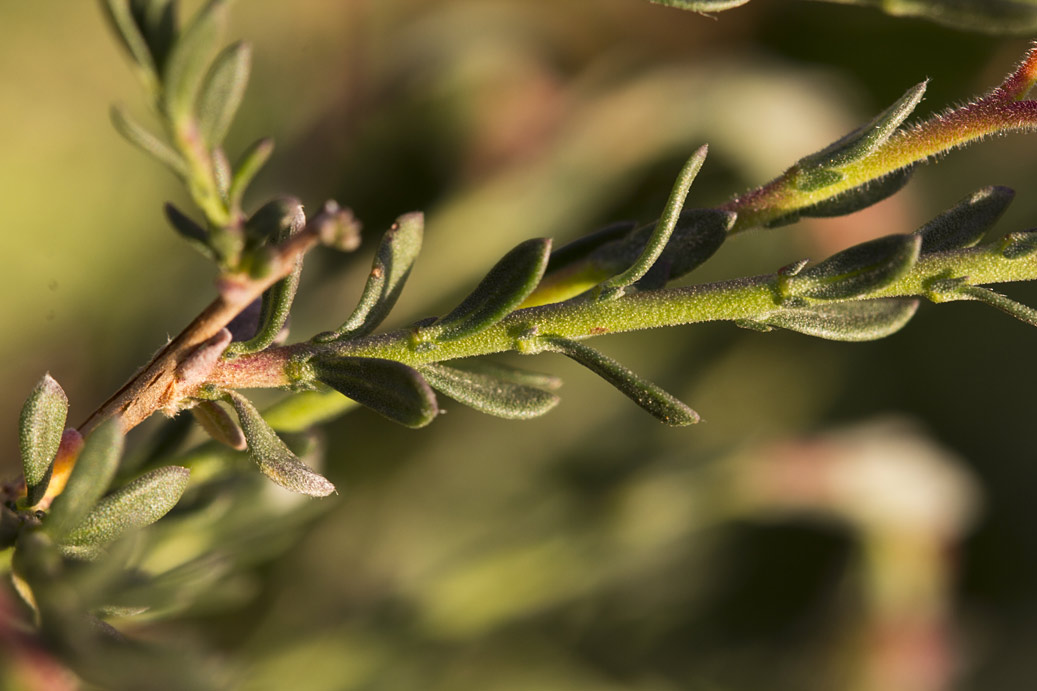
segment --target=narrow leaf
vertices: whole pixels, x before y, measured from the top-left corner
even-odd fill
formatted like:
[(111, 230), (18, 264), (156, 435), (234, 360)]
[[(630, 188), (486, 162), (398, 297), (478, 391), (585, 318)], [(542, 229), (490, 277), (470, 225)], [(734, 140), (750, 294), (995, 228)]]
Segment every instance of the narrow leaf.
[(541, 340), (548, 350), (561, 353), (578, 362), (600, 376), (648, 412), (661, 421), (672, 426), (684, 426), (699, 422), (699, 415), (686, 405), (656, 385), (640, 377), (616, 361), (588, 346), (559, 336), (544, 336)]
[(708, 152), (708, 147), (703, 145), (687, 161), (679, 174), (666, 204), (662, 215), (656, 224), (641, 254), (630, 267), (621, 273), (601, 283), (597, 289), (598, 300), (611, 300), (622, 296), (626, 288), (645, 276), (662, 254), (676, 226), (691, 186), (702, 166)]
[(19, 425), (19, 444), (23, 469), (27, 490), (27, 503), (31, 506), (36, 504), (45, 493), (51, 474), (54, 460), (61, 442), (68, 409), (68, 399), (61, 386), (48, 373), (38, 382), (24, 404), (21, 413)]
[(87, 436), (62, 493), (55, 498), (45, 522), (46, 529), (55, 541), (61, 541), (68, 532), (78, 525), (106, 491), (118, 467), (123, 447), (124, 439), (120, 419), (116, 416), (104, 421)]
[(182, 178), (186, 178), (188, 174), (186, 165), (182, 158), (170, 147), (134, 121), (121, 106), (116, 105), (111, 108), (111, 120), (117, 131), (126, 139), (168, 167), (176, 174)]
[(650, 0), (652, 3), (702, 13), (706, 13), (726, 10), (746, 4), (750, 0)]
[(803, 169), (829, 169), (841, 167), (861, 159), (874, 151), (888, 140), (921, 101), (926, 89), (927, 81), (923, 81), (910, 89), (898, 100), (866, 124), (818, 152), (802, 158), (797, 164)]
[(326, 342), (343, 338), (353, 338), (365, 336), (373, 331), (391, 311), (399, 296), (422, 246), (424, 218), (422, 213), (412, 213), (400, 217), (384, 235), (376, 252), (371, 271), (359, 302), (349, 319), (337, 330), (320, 335), (314, 339), (318, 342)]
[(227, 47), (216, 58), (200, 88), (197, 109), (200, 132), (211, 149), (220, 146), (224, 139), (243, 98), (248, 81), (251, 64), (251, 48), (242, 41)]
[(228, 198), (232, 209), (240, 209), (244, 194), (248, 186), (265, 164), (273, 152), (274, 144), (273, 140), (269, 138), (263, 138), (251, 145), (241, 157), (231, 180), (228, 190)]
[(206, 257), (215, 260), (216, 256), (209, 244), (209, 235), (207, 231), (170, 203), (165, 203), (164, 210), (166, 217), (173, 229), (195, 249)]
[(507, 253), (490, 271), (467, 298), (454, 310), (434, 324), (423, 329), (423, 336), (435, 340), (452, 340), (475, 333), (491, 326), (518, 307), (537, 286), (546, 268), (551, 243), (549, 239), (540, 238), (523, 242)]
[[(660, 287), (667, 282), (683, 277), (702, 264), (716, 252), (727, 238), (727, 234), (737, 218), (736, 213), (713, 209), (693, 209), (682, 212), (675, 230), (656, 264), (660, 271), (660, 279), (655, 285)], [(655, 267), (638, 285), (642, 287), (649, 287), (648, 281), (655, 272)]]
[(235, 409), (247, 440), (249, 453), (262, 472), (279, 485), (289, 490), (311, 496), (326, 496), (335, 491), (334, 485), (300, 461), (276, 434), (248, 399), (234, 391), (230, 391), (225, 394)]
[(317, 424), (336, 418), (358, 405), (355, 401), (330, 388), (304, 391), (292, 394), (264, 410), (263, 416), (275, 430), (285, 432), (302, 432)]
[(563, 383), (561, 378), (556, 376), (527, 370), (486, 360), (485, 358), (470, 358), (452, 362), (450, 366), (454, 369), (476, 374), (484, 375), (524, 386), (553, 391), (560, 389)]
[(595, 254), (600, 248), (628, 237), (637, 227), (637, 223), (632, 221), (620, 221), (606, 226), (589, 234), (579, 238), (551, 252), (545, 274), (551, 274)]
[(214, 440), (239, 451), (247, 449), (247, 442), (241, 428), (221, 406), (215, 402), (202, 400), (194, 407), (190, 409), (193, 416), (199, 424)]
[(869, 341), (886, 337), (901, 329), (914, 315), (918, 305), (918, 299), (888, 298), (832, 303), (824, 303), (798, 308), (786, 308), (766, 316), (759, 321), (768, 325), (783, 328), (804, 334), (837, 341)]
[[(909, 182), (914, 172), (914, 166), (908, 166), (883, 177), (865, 184), (845, 191), (835, 196), (797, 211), (791, 221), (797, 220), (800, 216), (813, 217), (831, 217), (849, 214), (878, 203), (899, 191)], [(779, 219), (768, 224), (768, 228), (783, 225)]]
[(177, 39), (172, 48), (163, 75), (163, 102), (165, 112), (177, 128), (183, 127), (186, 120), (192, 116), (197, 94), (208, 68), (210, 58), (215, 51), (222, 35), (227, 13), (228, 0), (210, 0), (198, 12)]
[(863, 243), (842, 251), (822, 262), (787, 279), (786, 294), (828, 300), (846, 299), (877, 290), (895, 281), (908, 272), (917, 260), (922, 239), (916, 235), (892, 235)]
[(65, 543), (76, 546), (96, 545), (113, 541), (129, 530), (144, 527), (158, 520), (174, 507), (187, 487), (190, 472), (186, 467), (168, 466), (153, 470), (140, 477), (101, 500), (65, 538)]
[(925, 254), (974, 246), (980, 242), (988, 231), (1002, 215), (1014, 198), (1014, 191), (1006, 187), (993, 186), (980, 189), (959, 202), (955, 206), (940, 214), (914, 232), (922, 238), (921, 253)]
[(439, 411), (435, 395), (430, 386), (416, 369), (395, 361), (377, 358), (355, 357), (330, 357), (317, 355), (310, 360), (318, 379), (353, 400), (396, 422), (412, 428), (418, 428), (429, 424)]
[(968, 285), (960, 287), (959, 292), (975, 300), (981, 301), (996, 308), (1017, 319), (1033, 326), (1037, 326), (1037, 310), (1014, 300), (983, 286), (973, 286)]
[(156, 66), (146, 41), (138, 25), (133, 13), (130, 0), (105, 0), (102, 4), (106, 16), (113, 26), (130, 56), (139, 67), (152, 74), (156, 74)]
[(149, 49), (157, 72), (162, 74), (171, 48), (176, 37), (177, 25), (176, 8), (177, 4), (175, 0), (130, 0), (130, 6), (135, 22)]
[[(298, 286), (302, 268), (302, 257), (300, 257), (291, 273), (277, 282), (263, 294), (257, 331), (248, 340), (232, 343), (227, 351), (231, 356), (261, 351), (273, 344), (286, 324)], [(250, 237), (250, 244), (255, 245), (268, 242), (280, 243), (301, 230), (307, 224), (301, 203), (295, 198), (287, 197), (272, 201), (262, 207), (246, 222), (246, 232)]]
[(440, 364), (430, 364), (420, 368), (421, 373), (433, 388), (455, 400), (484, 413), (508, 419), (528, 419), (545, 414), (557, 405), (560, 400), (555, 394), (536, 388), (522, 385), (489, 375), (466, 371)]

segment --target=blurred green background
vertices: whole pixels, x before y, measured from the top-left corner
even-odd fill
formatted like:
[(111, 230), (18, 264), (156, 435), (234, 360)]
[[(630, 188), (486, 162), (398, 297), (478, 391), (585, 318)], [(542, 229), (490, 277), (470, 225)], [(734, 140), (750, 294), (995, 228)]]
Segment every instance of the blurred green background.
[[(680, 396), (704, 416), (697, 428), (665, 429), (595, 377), (553, 356), (511, 361), (564, 376), (563, 404), (540, 421), (510, 422), (484, 417), (446, 401), (447, 415), (425, 430), (408, 431), (360, 410), (325, 428), (326, 473), (342, 491), (281, 553), (239, 575), (233, 599), (139, 633), (217, 651), (237, 683), (252, 688), (359, 689), (1023, 689), (1037, 677), (1037, 566), (1034, 330), (987, 308), (962, 303), (923, 307), (905, 331), (878, 343), (840, 345), (789, 333), (758, 334), (722, 324), (612, 337), (595, 344)], [(712, 148), (688, 204), (711, 206), (765, 180), (870, 118), (914, 83), (931, 77), (922, 116), (992, 88), (1026, 51), (1025, 40), (972, 35), (859, 9), (804, 2), (755, 2), (714, 19), (631, 0), (298, 0), (238, 2), (230, 34), (255, 43), (254, 77), (228, 147), (233, 154), (259, 136), (274, 135), (279, 149), (253, 189), (252, 207), (276, 193), (296, 193), (310, 209), (333, 196), (364, 220), (366, 249), (350, 256), (311, 256), (291, 326), (298, 339), (338, 325), (350, 311), (369, 267), (371, 246), (396, 215), (420, 208), (427, 216), (426, 247), (389, 327), (440, 312), (467, 291), (498, 256), (525, 237), (548, 236), (561, 243), (617, 219), (654, 219), (682, 162), (703, 141)], [(211, 299), (213, 271), (164, 225), (162, 201), (186, 202), (173, 177), (118, 138), (106, 116), (115, 100), (145, 116), (132, 75), (93, 2), (0, 3), (0, 183), (7, 298), (0, 302), (3, 474), (16, 474), (16, 421), (22, 400), (45, 370), (65, 386), (77, 424)], [(1037, 137), (1016, 135), (982, 143), (920, 170), (901, 194), (853, 217), (819, 220), (733, 239), (692, 281), (763, 273), (803, 256), (819, 257), (872, 236), (909, 231), (981, 185), (1006, 184), (1020, 193), (996, 232), (1028, 229), (1037, 217)], [(1010, 295), (1037, 305), (1037, 287), (1012, 286)]]

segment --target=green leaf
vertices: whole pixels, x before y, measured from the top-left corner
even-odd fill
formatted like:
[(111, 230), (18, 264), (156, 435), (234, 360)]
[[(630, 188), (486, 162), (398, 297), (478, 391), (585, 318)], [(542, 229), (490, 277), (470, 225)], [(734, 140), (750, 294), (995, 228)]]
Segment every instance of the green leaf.
[(523, 242), (510, 251), (495, 265), (474, 290), (457, 308), (435, 323), (422, 329), (422, 336), (428, 339), (442, 341), (458, 339), (490, 327), (518, 307), (534, 290), (542, 277), (547, 264), (551, 243), (550, 239), (540, 238)]
[(1033, 326), (1037, 326), (1037, 310), (1014, 300), (983, 286), (962, 285), (957, 291), (962, 295), (974, 300), (981, 301), (1002, 311), (1017, 319)]
[(661, 286), (668, 282), (685, 276), (710, 258), (720, 247), (727, 238), (727, 234), (737, 218), (736, 213), (715, 209), (690, 209), (682, 213), (670, 240), (653, 269), (637, 286), (646, 288), (651, 285), (650, 280), (658, 267), (660, 276), (654, 285)]
[(926, 89), (927, 81), (923, 81), (910, 89), (893, 104), (866, 124), (818, 152), (800, 159), (797, 165), (805, 171), (818, 169), (825, 170), (842, 167), (864, 158), (885, 143), (915, 109), (922, 99)]
[(339, 339), (362, 337), (372, 332), (387, 316), (395, 304), (409, 275), (422, 246), (424, 223), (423, 213), (417, 212), (399, 217), (389, 230), (385, 233), (377, 250), (369, 276), (358, 304), (349, 318), (339, 329), (321, 334), (312, 339), (317, 342), (327, 342)]
[(112, 25), (130, 56), (139, 67), (152, 74), (157, 74), (156, 65), (150, 50), (132, 9), (130, 0), (104, 0), (102, 4), (106, 16)]
[(301, 432), (317, 424), (336, 418), (358, 405), (354, 400), (346, 397), (334, 389), (323, 389), (311, 390), (294, 393), (264, 410), (263, 416), (275, 430), (285, 432)]
[(533, 387), (521, 385), (490, 375), (467, 371), (440, 364), (430, 364), (421, 367), (419, 371), (433, 388), (455, 400), (484, 413), (508, 419), (528, 419), (545, 414), (557, 405), (560, 399), (555, 394)]
[(1014, 191), (1006, 187), (993, 186), (980, 189), (962, 200), (950, 209), (940, 214), (914, 232), (922, 238), (921, 253), (926, 254), (975, 246), (980, 242), (991, 227), (997, 222), (1014, 198)]
[(166, 217), (173, 229), (182, 237), (196, 250), (208, 259), (215, 260), (216, 256), (213, 250), (209, 245), (209, 235), (207, 231), (170, 203), (165, 203), (164, 210)]
[(452, 369), (483, 375), (528, 387), (553, 391), (560, 389), (563, 383), (561, 378), (556, 376), (527, 370), (490, 361), (483, 358), (466, 358), (468, 359), (454, 361), (450, 365)]
[(686, 405), (656, 385), (640, 377), (616, 361), (590, 347), (578, 342), (558, 336), (543, 336), (540, 340), (547, 350), (561, 353), (578, 362), (600, 376), (648, 412), (661, 421), (672, 426), (683, 426), (697, 423), (700, 419), (698, 414)]
[[(232, 343), (227, 350), (228, 357), (264, 350), (275, 341), (287, 321), (298, 286), (302, 268), (302, 257), (300, 257), (291, 273), (271, 286), (263, 295), (258, 328), (254, 335), (246, 341)], [(301, 203), (296, 198), (284, 197), (270, 202), (259, 209), (246, 223), (246, 232), (251, 246), (260, 246), (268, 242), (281, 243), (305, 227), (306, 220)]]
[(197, 109), (200, 132), (211, 149), (220, 146), (224, 139), (243, 98), (248, 81), (251, 64), (251, 48), (242, 41), (227, 47), (216, 58), (200, 88)]
[(1007, 234), (1002, 240), (1000, 252), (1003, 257), (1011, 260), (1024, 258), (1033, 255), (1037, 250), (1037, 230), (1030, 230), (1028, 231), (1020, 231)]
[(429, 424), (439, 411), (435, 395), (430, 386), (416, 369), (389, 359), (317, 355), (309, 360), (315, 371), (317, 379), (357, 402), (394, 421), (411, 428), (418, 428)]
[[(878, 203), (899, 191), (909, 182), (914, 172), (914, 166), (909, 166), (857, 187), (844, 191), (833, 197), (798, 210), (789, 222), (797, 220), (800, 216), (813, 217), (829, 217), (846, 215)], [(768, 228), (783, 225), (780, 218), (768, 224)]]
[(203, 400), (190, 409), (193, 416), (198, 423), (214, 440), (234, 449), (241, 451), (247, 449), (247, 442), (241, 429), (228, 413), (220, 405), (213, 401)]
[(795, 171), (793, 182), (795, 189), (804, 192), (812, 192), (824, 189), (841, 181), (845, 176), (840, 172), (828, 169), (816, 168), (799, 168)]
[(905, 275), (917, 261), (922, 239), (916, 235), (891, 235), (857, 245), (841, 252), (814, 266), (786, 279), (784, 292), (789, 295), (827, 300), (846, 299), (881, 289)]
[(687, 161), (679, 174), (666, 204), (662, 215), (655, 225), (642, 251), (632, 265), (621, 273), (602, 282), (595, 291), (599, 300), (609, 300), (621, 297), (627, 288), (645, 276), (662, 254), (676, 226), (690, 188), (702, 166), (708, 152), (708, 147), (703, 145)]
[(112, 122), (115, 128), (124, 138), (168, 167), (177, 175), (182, 178), (186, 178), (188, 174), (186, 163), (172, 148), (134, 121), (120, 105), (112, 106), (110, 113)]
[(209, 66), (209, 62), (219, 43), (226, 23), (228, 0), (211, 0), (199, 10), (190, 23), (180, 34), (172, 48), (163, 75), (163, 105), (165, 113), (178, 130), (185, 127), (187, 122), (193, 115), (198, 92)]
[(151, 54), (157, 73), (162, 73), (177, 34), (176, 0), (130, 0), (130, 5), (134, 20)]
[(68, 399), (61, 386), (47, 373), (37, 384), (25, 402), (21, 411), (19, 426), (19, 442), (23, 471), (27, 489), (27, 503), (31, 506), (39, 502), (46, 490), (50, 477), (54, 460), (59, 448), (68, 410)]
[(244, 194), (249, 185), (268, 160), (274, 149), (274, 141), (269, 138), (263, 138), (252, 144), (241, 157), (230, 182), (227, 193), (231, 209), (240, 209)]
[(804, 307), (786, 308), (766, 316), (760, 320), (764, 324), (830, 340), (855, 342), (875, 340), (891, 335), (907, 324), (917, 310), (918, 300), (905, 298), (878, 299), (817, 304)]
[(620, 221), (609, 225), (573, 241), (551, 252), (545, 274), (550, 274), (593, 256), (602, 248), (608, 246), (614, 246), (615, 241), (621, 241), (629, 237), (637, 227), (637, 223), (630, 221)]
[(249, 400), (237, 392), (229, 391), (225, 395), (235, 409), (248, 443), (248, 452), (263, 473), (279, 485), (289, 490), (311, 496), (326, 496), (335, 491), (334, 485), (325, 478), (311, 469), (296, 457), (263, 418)]
[(44, 525), (53, 539), (60, 542), (68, 532), (78, 525), (106, 491), (117, 470), (123, 447), (124, 441), (120, 418), (116, 416), (106, 420), (96, 427), (87, 437), (63, 492), (54, 499)]
[(96, 545), (113, 541), (129, 530), (145, 527), (158, 520), (174, 507), (187, 487), (190, 471), (186, 468), (175, 466), (167, 466), (150, 471), (101, 500), (65, 538), (64, 543), (76, 546)]

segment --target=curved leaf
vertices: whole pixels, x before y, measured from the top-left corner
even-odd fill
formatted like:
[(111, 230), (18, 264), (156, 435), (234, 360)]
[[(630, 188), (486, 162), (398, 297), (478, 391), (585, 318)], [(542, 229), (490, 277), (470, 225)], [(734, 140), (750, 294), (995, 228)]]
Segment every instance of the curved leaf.
[(578, 342), (558, 336), (545, 336), (540, 339), (546, 350), (561, 353), (578, 362), (600, 376), (648, 412), (661, 421), (672, 426), (683, 426), (697, 423), (700, 418), (696, 412), (664, 390), (652, 383), (640, 377), (616, 361), (590, 347)]
[(228, 391), (225, 395), (236, 411), (247, 441), (249, 454), (257, 464), (262, 472), (279, 485), (291, 491), (312, 496), (326, 496), (335, 491), (334, 485), (321, 475), (314, 471), (297, 458), (268, 424), (248, 399), (235, 391)]
[(452, 340), (466, 336), (489, 327), (517, 308), (536, 287), (542, 277), (547, 264), (551, 243), (550, 239), (540, 238), (523, 242), (507, 253), (490, 271), (467, 298), (456, 308), (434, 324), (423, 328), (421, 332), (424, 337), (433, 340)]
[(787, 279), (785, 293), (789, 295), (828, 300), (846, 299), (879, 289), (893, 282), (908, 272), (918, 259), (922, 238), (916, 235), (891, 235), (857, 245), (834, 255), (826, 260)]
[(980, 242), (991, 227), (997, 222), (1014, 198), (1014, 190), (1000, 186), (991, 186), (980, 189), (959, 202), (953, 207), (935, 217), (915, 232), (922, 240), (920, 252), (925, 254), (974, 246)]
[(187, 27), (182, 31), (173, 45), (163, 73), (163, 107), (173, 124), (180, 128), (193, 114), (198, 92), (209, 65), (210, 58), (215, 51), (222, 35), (227, 13), (228, 0), (211, 0), (197, 12)]
[(116, 416), (108, 419), (96, 427), (85, 439), (83, 447), (73, 468), (62, 493), (55, 498), (44, 525), (51, 537), (60, 542), (83, 518), (94, 506), (110, 485), (119, 464), (124, 442), (120, 419)]
[(198, 123), (201, 134), (211, 148), (218, 147), (223, 141), (243, 98), (248, 81), (251, 64), (251, 48), (242, 41), (227, 47), (217, 56), (200, 88), (197, 104)]
[(190, 470), (177, 466), (167, 466), (148, 472), (100, 501), (65, 538), (65, 543), (77, 546), (93, 545), (111, 542), (128, 530), (144, 527), (158, 520), (172, 509), (179, 500), (188, 485)]
[(347, 321), (337, 330), (318, 335), (314, 340), (318, 342), (326, 342), (343, 338), (355, 338), (369, 334), (384, 320), (395, 304), (409, 275), (422, 246), (424, 223), (423, 213), (415, 212), (399, 217), (390, 229), (385, 233), (377, 250), (369, 276), (358, 304)]
[(766, 316), (760, 320), (764, 324), (830, 340), (843, 341), (869, 341), (886, 337), (901, 329), (915, 315), (919, 300), (911, 298), (885, 298), (879, 299), (816, 304), (805, 307), (786, 308)]
[(417, 370), (404, 364), (391, 360), (376, 358), (332, 356), (313, 356), (309, 363), (313, 366), (317, 379), (330, 386), (344, 395), (394, 421), (409, 427), (416, 428), (429, 424), (439, 411), (435, 395), (429, 385)]
[(518, 384), (491, 375), (458, 369), (440, 364), (431, 364), (420, 367), (419, 371), (433, 388), (455, 400), (484, 413), (508, 419), (528, 419), (545, 414), (557, 405), (560, 399), (553, 393), (529, 386)]
[(115, 128), (124, 138), (168, 167), (181, 178), (187, 178), (187, 167), (180, 155), (164, 142), (135, 122), (121, 106), (112, 106), (110, 113), (112, 122)]
[(19, 424), (19, 446), (27, 492), (26, 500), (29, 506), (35, 505), (44, 496), (51, 474), (54, 460), (60, 445), (67, 415), (68, 401), (66, 394), (56, 380), (48, 372), (36, 385), (22, 407)]

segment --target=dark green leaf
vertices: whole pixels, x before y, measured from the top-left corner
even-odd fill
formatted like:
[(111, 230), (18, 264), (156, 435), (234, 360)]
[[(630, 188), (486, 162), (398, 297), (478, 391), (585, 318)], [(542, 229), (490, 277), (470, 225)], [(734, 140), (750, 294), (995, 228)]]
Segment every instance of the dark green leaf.
[(217, 49), (226, 21), (228, 0), (210, 0), (198, 12), (187, 27), (182, 31), (172, 47), (163, 75), (163, 103), (165, 112), (177, 128), (184, 127), (187, 120), (192, 117), (198, 92), (209, 66), (210, 58)]
[[(794, 215), (790, 222), (797, 220), (800, 216), (813, 217), (829, 217), (846, 215), (880, 202), (902, 189), (910, 181), (915, 167), (909, 166), (857, 187), (842, 192), (835, 196), (799, 210)], [(769, 223), (768, 228), (784, 224), (779, 221)]]
[(113, 541), (127, 531), (149, 525), (164, 516), (179, 500), (188, 485), (190, 470), (177, 466), (167, 466), (148, 472), (100, 501), (65, 538), (64, 543), (77, 546), (95, 545)]
[(247, 44), (240, 42), (227, 47), (217, 56), (200, 89), (197, 109), (200, 132), (211, 149), (218, 147), (223, 141), (243, 98), (248, 81), (251, 62), (251, 49)]
[(578, 362), (600, 376), (648, 412), (661, 421), (672, 426), (684, 426), (699, 422), (699, 415), (686, 405), (656, 385), (640, 377), (616, 361), (584, 344), (557, 336), (545, 336), (540, 339), (548, 350), (561, 353)]
[(215, 259), (215, 254), (209, 244), (209, 235), (205, 229), (197, 224), (191, 219), (170, 203), (165, 203), (164, 208), (167, 219), (175, 231), (182, 237), (195, 249), (209, 259)]
[(395, 304), (409, 275), (422, 246), (424, 218), (422, 213), (411, 213), (400, 217), (384, 235), (376, 253), (368, 279), (358, 304), (349, 319), (337, 330), (320, 335), (314, 339), (318, 342), (326, 342), (342, 338), (355, 338), (369, 334), (383, 321)]
[(921, 101), (928, 82), (921, 82), (910, 89), (892, 105), (866, 124), (818, 152), (800, 159), (798, 165), (804, 170), (828, 170), (844, 166), (867, 156), (888, 140)]
[(39, 502), (46, 490), (50, 477), (54, 460), (60, 444), (68, 410), (68, 400), (61, 386), (47, 373), (36, 385), (22, 407), (19, 425), (19, 443), (24, 476), (27, 489), (27, 501), (30, 506)]
[(134, 19), (149, 49), (158, 73), (162, 73), (177, 33), (176, 0), (129, 0)]
[(542, 415), (556, 406), (560, 399), (555, 394), (536, 388), (522, 385), (489, 375), (458, 369), (440, 364), (431, 364), (420, 367), (420, 372), (432, 387), (457, 401), (484, 413), (508, 419), (528, 419)]
[(233, 174), (228, 190), (228, 198), (232, 209), (239, 209), (245, 192), (248, 186), (272, 154), (274, 146), (273, 139), (265, 138), (259, 140), (250, 146), (241, 157)]
[(439, 411), (435, 395), (429, 385), (416, 369), (395, 361), (377, 358), (330, 356), (317, 355), (308, 362), (314, 367), (318, 379), (344, 395), (394, 421), (409, 427), (416, 428), (429, 424)]
[(1002, 240), (1001, 255), (1008, 259), (1018, 259), (1030, 256), (1037, 252), (1037, 230), (1024, 231), (1014, 232), (1006, 235)]
[(170, 147), (134, 121), (130, 117), (121, 106), (116, 105), (111, 108), (111, 119), (114, 126), (119, 133), (131, 143), (135, 145), (168, 167), (176, 174), (182, 178), (187, 178), (187, 168), (182, 158)]
[(213, 401), (202, 400), (190, 410), (193, 416), (199, 424), (214, 440), (239, 451), (247, 449), (247, 441), (240, 427), (220, 405)]
[(836, 341), (868, 341), (883, 338), (901, 329), (913, 317), (918, 305), (918, 299), (898, 298), (880, 299), (817, 304), (804, 307), (782, 309), (761, 319), (763, 323), (809, 335)]
[(589, 257), (602, 247), (627, 237), (638, 227), (634, 221), (622, 221), (614, 223), (575, 240), (558, 249), (551, 252), (545, 273), (549, 274), (564, 268)]
[(263, 473), (279, 485), (289, 490), (311, 496), (326, 496), (335, 491), (334, 485), (300, 461), (277, 435), (247, 398), (236, 392), (231, 391), (226, 394), (228, 399), (235, 408), (248, 443), (248, 452)]
[(988, 231), (1002, 215), (1014, 197), (1014, 191), (1006, 187), (992, 186), (980, 189), (967, 197), (950, 209), (938, 215), (914, 233), (922, 237), (921, 253), (925, 254), (974, 246), (980, 242)]
[(787, 279), (787, 295), (829, 300), (846, 299), (877, 290), (890, 284), (908, 272), (918, 259), (921, 237), (914, 235), (892, 235), (863, 243), (842, 251), (822, 262)]
[(982, 286), (962, 285), (958, 292), (972, 299), (981, 301), (998, 309), (1030, 325), (1037, 326), (1037, 310), (1007, 297), (993, 290)]
[(504, 380), (519, 385), (552, 391), (560, 389), (563, 383), (560, 377), (526, 370), (490, 361), (483, 358), (468, 358), (468, 359), (453, 361), (450, 366), (454, 369)]
[(507, 253), (489, 272), (470, 295), (454, 310), (434, 324), (423, 329), (425, 337), (440, 341), (457, 339), (488, 328), (517, 308), (536, 287), (544, 273), (550, 250), (551, 240), (542, 238), (525, 241)]
[(124, 441), (120, 418), (116, 416), (104, 421), (88, 435), (63, 492), (54, 499), (44, 525), (52, 538), (60, 542), (68, 532), (78, 525), (106, 491), (118, 467)]
[[(275, 341), (287, 321), (297, 289), (302, 268), (302, 258), (300, 257), (291, 273), (264, 292), (257, 331), (249, 340), (232, 343), (226, 352), (232, 356), (264, 350)], [(246, 223), (246, 232), (249, 237), (249, 244), (256, 246), (269, 242), (280, 243), (301, 230), (307, 222), (301, 205), (296, 198), (284, 197), (270, 202), (257, 211)]]
[(709, 148), (703, 144), (686, 162), (676, 180), (661, 216), (653, 228), (640, 254), (631, 265), (620, 273), (602, 282), (597, 289), (597, 297), (601, 300), (615, 299), (623, 295), (627, 287), (642, 279), (657, 262), (667, 245), (681, 215), (681, 211), (692, 184), (704, 162)]
[(682, 213), (668, 244), (656, 264), (660, 271), (661, 282), (649, 283), (656, 271), (655, 267), (638, 285), (646, 288), (650, 285), (660, 287), (667, 282), (685, 276), (710, 258), (720, 247), (727, 238), (727, 234), (737, 218), (736, 213), (713, 209), (691, 209)]

